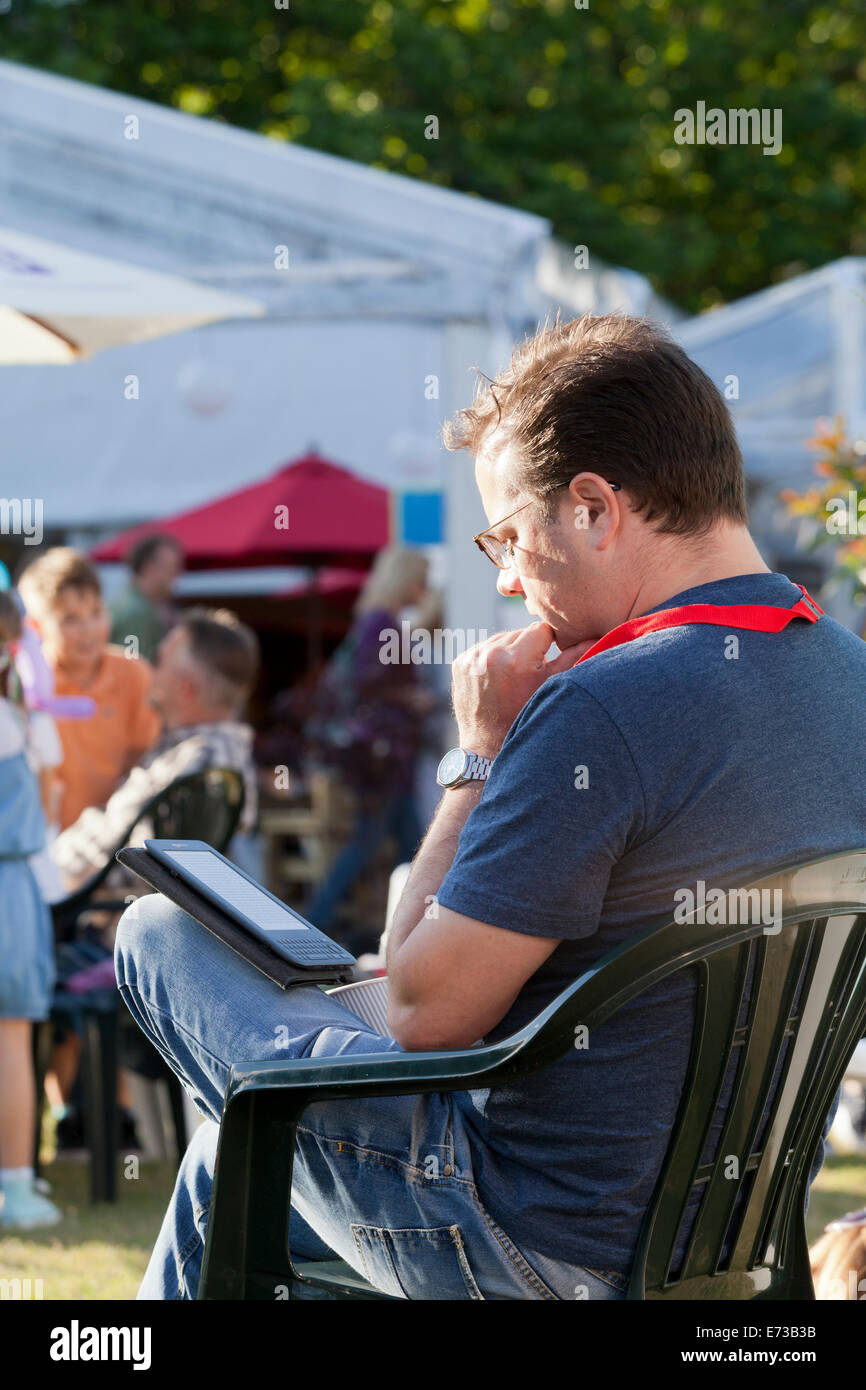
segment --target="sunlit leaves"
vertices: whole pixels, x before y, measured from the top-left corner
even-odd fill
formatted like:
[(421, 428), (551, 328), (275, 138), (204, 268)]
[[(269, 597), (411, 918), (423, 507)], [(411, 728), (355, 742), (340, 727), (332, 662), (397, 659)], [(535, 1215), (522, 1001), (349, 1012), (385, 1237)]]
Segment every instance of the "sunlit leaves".
[[(144, 7), (90, 0), (82, 6), (16, 5), (3, 17), (4, 56), (352, 158), (549, 216), (566, 243), (585, 242), (599, 258), (644, 271), (662, 293), (694, 311), (759, 288), (784, 276), (846, 254), (866, 254), (866, 11), (861, 0), (793, 4), (767, 0), (594, 0), (582, 11), (570, 0), (297, 0), (285, 11), (254, 0), (154, 0)], [(783, 113), (783, 148), (770, 158), (753, 146), (675, 145), (674, 112), (700, 102), (725, 108), (780, 108)], [(439, 139), (424, 140), (424, 122), (433, 113), (439, 120)]]

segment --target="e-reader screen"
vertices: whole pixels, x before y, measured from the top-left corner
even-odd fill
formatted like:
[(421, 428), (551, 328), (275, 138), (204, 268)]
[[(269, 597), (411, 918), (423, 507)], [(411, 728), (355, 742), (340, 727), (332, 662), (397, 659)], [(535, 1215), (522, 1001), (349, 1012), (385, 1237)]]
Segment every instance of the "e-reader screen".
[(281, 931), (292, 930), (302, 932), (309, 930), (306, 924), (298, 919), (288, 908), (279, 903), (208, 850), (165, 850), (165, 857), (196, 878), (242, 915), (250, 919), (261, 929), (267, 931)]

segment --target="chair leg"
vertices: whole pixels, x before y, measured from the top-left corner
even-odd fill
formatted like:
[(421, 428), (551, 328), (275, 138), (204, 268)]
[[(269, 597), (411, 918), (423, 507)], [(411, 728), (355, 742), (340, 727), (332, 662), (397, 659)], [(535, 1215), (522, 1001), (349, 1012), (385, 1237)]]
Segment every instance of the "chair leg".
[(171, 1069), (167, 1068), (166, 1082), (177, 1153), (178, 1166), (183, 1158), (187, 1148), (188, 1140), (186, 1117), (184, 1103), (184, 1090), (178, 1078)]
[(32, 1029), (32, 1048), (35, 1094), (35, 1126), (33, 1156), (33, 1168), (35, 1177), (41, 1176), (40, 1161), (41, 1132), (45, 1098), (44, 1093), (45, 1079), (49, 1068), (53, 1031), (51, 1021), (34, 1022)]
[(274, 1301), (279, 1284), (291, 1289), (294, 1275), (289, 1256), (288, 1235), (295, 1129), (302, 1107), (293, 1115), (283, 1093), (262, 1091), (237, 1096), (222, 1117), (198, 1299), (224, 1301)]
[(91, 1162), (91, 1198), (95, 1202), (116, 1200), (116, 1163), (118, 1130), (117, 1085), (117, 1011), (87, 1010), (83, 1014), (83, 1042), (81, 1071), (84, 1094), (84, 1124)]

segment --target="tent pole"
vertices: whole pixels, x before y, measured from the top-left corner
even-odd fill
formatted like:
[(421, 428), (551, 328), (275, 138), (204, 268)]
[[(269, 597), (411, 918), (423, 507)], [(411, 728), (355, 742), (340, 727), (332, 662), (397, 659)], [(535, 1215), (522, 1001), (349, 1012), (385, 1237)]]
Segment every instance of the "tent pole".
[(322, 659), (322, 598), (320, 586), (320, 576), (321, 570), (319, 566), (312, 566), (310, 571), (311, 577), (310, 601), (308, 608), (308, 631), (307, 654), (308, 667), (311, 671), (317, 669)]

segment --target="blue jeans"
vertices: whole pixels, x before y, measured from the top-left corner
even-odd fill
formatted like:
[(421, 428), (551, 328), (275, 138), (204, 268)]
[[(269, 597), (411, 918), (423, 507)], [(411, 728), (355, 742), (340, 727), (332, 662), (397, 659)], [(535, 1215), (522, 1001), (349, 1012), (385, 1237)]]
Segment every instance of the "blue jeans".
[(306, 917), (323, 931), (329, 931), (337, 908), (372, 861), (384, 837), (391, 834), (397, 842), (397, 863), (410, 861), (418, 847), (423, 831), (412, 794), (397, 791), (378, 801), (370, 797), (362, 798), (350, 838), (335, 860), (326, 878), (306, 910)]
[[(622, 1297), (622, 1289), (602, 1272), (561, 1264), (517, 1246), (485, 1210), (473, 1176), (473, 1157), (460, 1114), (447, 1094), (314, 1103), (305, 1113), (298, 1131), (291, 1201), (290, 1245), (300, 1259), (341, 1258), (382, 1292), (412, 1299), (608, 1299)], [(340, 1003), (313, 985), (280, 989), (181, 910), (157, 894), (137, 899), (123, 914), (117, 932), (115, 957), (119, 989), (135, 1020), (177, 1074), (204, 1120), (189, 1145), (138, 1298), (153, 1300), (195, 1299), (199, 1281), (223, 1099), (231, 1062), (373, 1054), (400, 1050), (396, 1041), (379, 1036)]]

